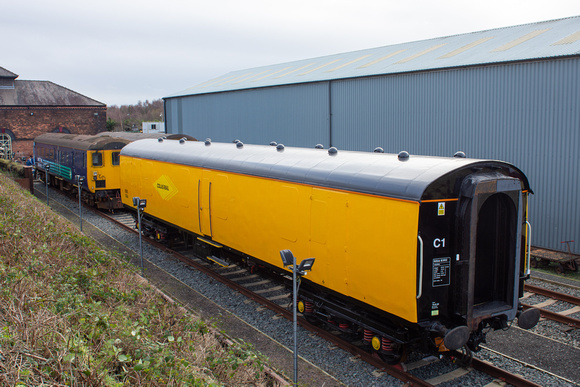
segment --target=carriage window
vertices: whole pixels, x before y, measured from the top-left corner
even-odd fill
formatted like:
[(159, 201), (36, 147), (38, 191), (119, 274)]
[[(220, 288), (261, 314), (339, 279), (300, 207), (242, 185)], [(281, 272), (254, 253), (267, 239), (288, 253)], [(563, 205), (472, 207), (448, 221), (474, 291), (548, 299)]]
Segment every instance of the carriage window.
[(85, 166), (84, 160), (85, 162), (84, 153), (80, 153), (75, 153), (75, 164), (77, 167), (81, 167), (84, 168)]
[(102, 153), (98, 152), (94, 152), (92, 155), (92, 165), (95, 166), (103, 166), (103, 162)]
[(112, 165), (120, 165), (120, 152), (112, 152)]

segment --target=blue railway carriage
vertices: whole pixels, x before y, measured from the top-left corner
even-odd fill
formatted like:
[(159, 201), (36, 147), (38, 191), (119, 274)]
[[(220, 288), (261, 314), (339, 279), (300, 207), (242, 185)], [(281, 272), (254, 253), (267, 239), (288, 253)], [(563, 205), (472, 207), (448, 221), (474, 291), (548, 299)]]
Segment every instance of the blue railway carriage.
[(37, 173), (44, 181), (49, 178), (49, 184), (69, 193), (77, 188), (76, 175), (83, 177), (82, 192), (83, 201), (98, 208), (111, 210), (123, 207), (120, 198), (120, 150), (130, 142), (140, 139), (161, 137), (159, 134), (119, 133), (105, 132), (95, 135), (90, 135), (55, 133), (48, 133), (36, 137), (34, 143), (34, 155), (36, 162)]

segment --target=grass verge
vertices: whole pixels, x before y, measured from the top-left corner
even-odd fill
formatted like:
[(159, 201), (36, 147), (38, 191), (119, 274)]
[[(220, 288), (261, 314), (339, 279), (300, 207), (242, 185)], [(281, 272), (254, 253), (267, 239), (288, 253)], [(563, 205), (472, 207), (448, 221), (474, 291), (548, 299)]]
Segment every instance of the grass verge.
[(97, 245), (21, 189), (4, 175), (0, 174), (0, 385), (157, 386), (271, 385), (263, 372), (265, 360), (247, 344), (238, 341), (232, 346), (225, 346), (206, 324), (177, 305), (168, 302), (154, 289), (145, 284), (130, 265)]

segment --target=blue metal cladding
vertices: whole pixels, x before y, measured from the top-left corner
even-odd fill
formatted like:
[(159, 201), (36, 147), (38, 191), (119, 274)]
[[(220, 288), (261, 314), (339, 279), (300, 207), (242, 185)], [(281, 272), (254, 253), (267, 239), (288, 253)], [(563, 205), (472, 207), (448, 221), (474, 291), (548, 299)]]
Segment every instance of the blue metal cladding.
[(451, 156), (458, 150), (465, 151), (468, 157), (497, 159), (513, 163), (527, 174), (535, 194), (530, 197), (530, 219), (533, 226), (533, 245), (562, 250), (561, 241), (576, 240), (571, 246), (573, 252), (580, 253), (580, 205), (576, 197), (580, 189), (580, 57), (566, 59), (539, 61), (367, 78), (333, 81), (331, 85), (332, 127), (332, 144), (340, 149), (370, 151), (379, 145), (392, 154), (405, 149), (412, 154)]
[[(165, 99), (168, 118), (168, 133), (182, 133), (191, 135), (202, 140), (206, 138), (221, 142), (231, 142), (237, 139), (246, 143), (267, 144), (273, 141), (290, 146), (314, 147), (318, 143), (329, 145), (329, 122), (328, 83), (321, 82), (306, 85), (278, 87), (262, 89), (242, 90), (233, 92), (208, 94)], [(176, 105), (182, 104), (181, 109)]]

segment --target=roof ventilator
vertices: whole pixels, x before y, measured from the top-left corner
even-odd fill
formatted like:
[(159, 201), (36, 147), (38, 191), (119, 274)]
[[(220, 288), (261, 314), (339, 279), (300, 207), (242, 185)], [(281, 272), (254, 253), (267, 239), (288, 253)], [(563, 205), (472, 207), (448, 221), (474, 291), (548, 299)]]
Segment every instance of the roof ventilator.
[(373, 152), (376, 153), (384, 153), (384, 149), (381, 147), (377, 147), (375, 148), (374, 148)]
[(324, 149), (323, 145), (321, 144), (317, 144), (315, 147), (315, 149)]
[(328, 150), (328, 154), (332, 156), (334, 156), (338, 153), (338, 149), (335, 147), (330, 147)]
[(401, 151), (400, 153), (399, 151), (398, 157), (399, 161), (403, 161), (403, 162), (408, 160), (410, 156), (409, 152), (405, 151)]
[(272, 141), (268, 144), (271, 146), (277, 146), (278, 145), (277, 142), (273, 141)]
[(243, 148), (244, 145), (243, 142), (239, 141), (236, 142), (236, 147), (239, 149)]
[(277, 151), (280, 152), (284, 151), (285, 148), (283, 144), (278, 144), (276, 147)]
[(457, 151), (453, 156), (453, 157), (458, 158), (466, 158), (466, 154), (462, 151)]
[(205, 143), (206, 146), (210, 146), (211, 144), (211, 140), (210, 138), (206, 138)]
[(184, 144), (187, 140), (187, 139), (186, 137), (182, 137), (179, 141), (180, 144)]

